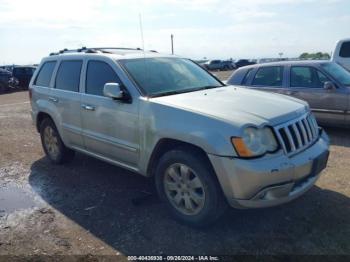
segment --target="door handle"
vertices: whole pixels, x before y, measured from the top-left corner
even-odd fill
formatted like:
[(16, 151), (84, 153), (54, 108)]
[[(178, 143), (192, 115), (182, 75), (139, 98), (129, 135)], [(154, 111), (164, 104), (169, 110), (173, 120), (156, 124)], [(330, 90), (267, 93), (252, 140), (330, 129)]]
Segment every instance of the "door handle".
[(59, 100), (58, 99), (53, 97), (49, 97), (48, 99), (53, 102), (57, 103)]
[(95, 109), (95, 107), (90, 105), (84, 105), (86, 104), (82, 105), (82, 108), (89, 111), (94, 111)]

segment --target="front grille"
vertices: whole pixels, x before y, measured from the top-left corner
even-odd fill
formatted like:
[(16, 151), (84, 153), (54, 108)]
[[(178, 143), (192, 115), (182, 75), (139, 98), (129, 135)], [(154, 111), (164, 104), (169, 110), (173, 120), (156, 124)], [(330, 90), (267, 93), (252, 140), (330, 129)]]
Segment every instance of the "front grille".
[(287, 155), (291, 155), (296, 153), (306, 148), (314, 142), (318, 138), (319, 134), (319, 129), (316, 120), (312, 114), (308, 113), (308, 114), (301, 117), (292, 121), (290, 121), (274, 128), (278, 138), (280, 144)]

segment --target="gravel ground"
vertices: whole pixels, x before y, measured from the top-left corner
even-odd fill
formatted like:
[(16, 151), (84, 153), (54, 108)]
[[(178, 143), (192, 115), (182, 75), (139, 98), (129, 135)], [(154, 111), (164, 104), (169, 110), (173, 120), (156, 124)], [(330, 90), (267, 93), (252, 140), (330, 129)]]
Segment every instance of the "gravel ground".
[[(350, 143), (349, 130), (326, 128), (331, 138), (331, 153), (327, 169), (314, 187), (302, 197), (288, 204), (273, 208), (253, 210), (229, 210), (219, 222), (208, 229), (200, 230), (181, 225), (173, 221), (155, 195), (143, 198), (145, 192), (153, 192), (152, 181), (101, 161), (79, 154), (72, 163), (64, 166), (54, 166), (45, 159), (41, 146), (39, 136), (31, 122), (27, 92), (0, 95), (0, 255), (56, 255), (69, 254), (82, 255), (88, 258), (92, 255), (118, 255), (118, 259), (125, 260), (127, 255), (188, 254), (196, 255), (265, 254), (327, 254), (350, 255)], [(218, 77), (226, 78), (231, 72), (217, 72)]]

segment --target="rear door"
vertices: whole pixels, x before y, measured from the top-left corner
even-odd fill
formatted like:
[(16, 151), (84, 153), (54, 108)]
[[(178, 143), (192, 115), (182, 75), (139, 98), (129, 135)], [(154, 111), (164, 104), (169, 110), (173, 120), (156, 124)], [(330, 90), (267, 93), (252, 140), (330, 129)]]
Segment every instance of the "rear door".
[(290, 95), (299, 98), (308, 102), (312, 110), (320, 123), (324, 124), (343, 125), (345, 120), (345, 112), (347, 109), (347, 96), (344, 92), (344, 88), (337, 88), (333, 90), (326, 90), (324, 87), (324, 83), (331, 80), (326, 75), (316, 68), (311, 66), (290, 66)]
[(255, 72), (253, 71), (249, 72), (243, 80), (252, 88), (258, 90), (284, 94), (286, 92), (285, 85), (285, 79), (284, 74), (285, 76), (284, 67), (282, 66), (265, 66), (261, 67), (256, 71), (254, 77), (250, 74)]
[(37, 75), (33, 82), (32, 89), (32, 109), (36, 115), (40, 110), (44, 108), (49, 109), (47, 108), (51, 106), (46, 107), (47, 103), (51, 104), (48, 100), (50, 96), (52, 90), (53, 82), (53, 77), (52, 77), (57, 64), (57, 61), (45, 61), (41, 66)]
[(81, 123), (80, 107), (81, 102), (80, 85), (83, 60), (79, 59), (75, 59), (73, 60), (62, 60), (59, 65), (56, 75), (54, 86), (49, 97), (50, 103), (55, 107), (59, 123), (57, 123), (59, 126), (62, 138), (66, 145), (71, 147), (82, 148), (84, 147), (82, 136)]
[(119, 83), (124, 90), (127, 91), (120, 79), (116, 71), (117, 67), (114, 63), (107, 59), (102, 59), (95, 58), (88, 61), (86, 68), (85, 89), (82, 95), (81, 107), (83, 126), (83, 135), (85, 144), (88, 151), (101, 157), (109, 159), (116, 162), (120, 165), (133, 169), (137, 167), (139, 152), (138, 103), (137, 98), (129, 103), (111, 99), (103, 95), (103, 88), (106, 83)]

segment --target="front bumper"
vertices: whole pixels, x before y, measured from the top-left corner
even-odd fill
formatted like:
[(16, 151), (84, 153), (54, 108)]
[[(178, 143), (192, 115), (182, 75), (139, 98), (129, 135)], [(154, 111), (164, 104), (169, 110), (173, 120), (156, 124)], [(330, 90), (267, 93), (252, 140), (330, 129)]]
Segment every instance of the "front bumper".
[(329, 153), (329, 138), (325, 132), (321, 131), (320, 137), (313, 145), (294, 156), (290, 157), (286, 156), (282, 151), (276, 154), (256, 159), (242, 159), (225, 157), (213, 155), (208, 155), (216, 173), (219, 181), (225, 195), (230, 205), (237, 208), (254, 208), (274, 206), (290, 201), (300, 196), (312, 187), (318, 178), (320, 173), (326, 166)]

